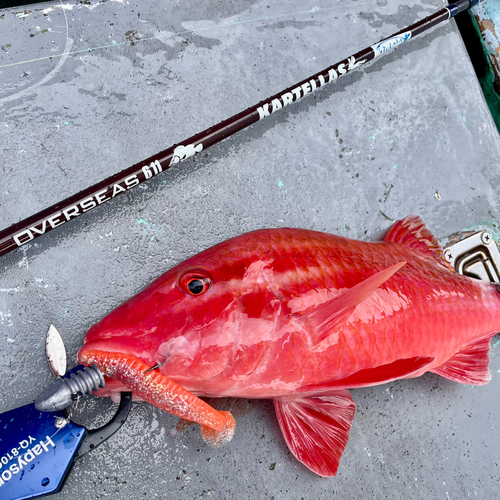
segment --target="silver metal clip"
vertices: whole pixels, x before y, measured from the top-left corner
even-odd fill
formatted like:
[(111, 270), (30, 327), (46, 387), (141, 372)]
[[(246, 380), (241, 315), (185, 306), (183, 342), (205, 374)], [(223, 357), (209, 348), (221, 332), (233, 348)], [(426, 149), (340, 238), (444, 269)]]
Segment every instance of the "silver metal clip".
[(66, 418), (61, 417), (57, 418), (55, 424), (56, 428), (60, 429), (66, 426), (71, 420), (78, 407), (78, 404), (82, 396), (78, 395), (77, 397), (69, 408), (65, 410), (66, 416)]
[[(474, 233), (460, 233), (453, 239), (455, 242), (447, 246), (443, 252), (445, 260), (453, 265), (456, 271), (460, 274), (485, 281), (495, 283), (500, 282), (500, 252), (494, 239), (489, 231), (482, 231)], [(464, 238), (456, 241), (460, 237)]]

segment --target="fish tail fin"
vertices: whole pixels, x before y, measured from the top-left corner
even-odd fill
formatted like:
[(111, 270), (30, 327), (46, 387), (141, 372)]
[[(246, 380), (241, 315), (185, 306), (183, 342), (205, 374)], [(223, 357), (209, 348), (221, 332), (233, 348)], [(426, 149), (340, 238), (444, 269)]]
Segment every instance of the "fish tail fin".
[(436, 368), (431, 370), (433, 372), (458, 383), (474, 385), (483, 385), (487, 383), (491, 380), (491, 374), (489, 368), (489, 361), (490, 341), (496, 332), (493, 332), (483, 337), (464, 347), (443, 364)]

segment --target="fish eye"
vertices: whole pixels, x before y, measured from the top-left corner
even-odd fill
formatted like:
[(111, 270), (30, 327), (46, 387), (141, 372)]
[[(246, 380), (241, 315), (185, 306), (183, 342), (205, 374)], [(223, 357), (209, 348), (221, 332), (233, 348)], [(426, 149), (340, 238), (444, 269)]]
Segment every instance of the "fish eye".
[(189, 293), (193, 295), (199, 295), (206, 291), (210, 285), (210, 281), (206, 278), (196, 278), (189, 279), (187, 286)]
[(179, 281), (179, 285), (182, 290), (189, 295), (196, 296), (201, 295), (209, 289), (213, 283), (213, 281), (209, 274), (205, 270), (199, 269), (193, 269), (183, 274)]

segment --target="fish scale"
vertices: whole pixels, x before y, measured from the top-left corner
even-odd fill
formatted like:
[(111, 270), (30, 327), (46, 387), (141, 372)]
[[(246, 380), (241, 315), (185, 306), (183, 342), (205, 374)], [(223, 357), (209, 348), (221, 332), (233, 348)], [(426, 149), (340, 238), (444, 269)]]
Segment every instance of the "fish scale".
[[(177, 265), (89, 330), (78, 358), (84, 365), (94, 361), (108, 377), (116, 377), (124, 386), (113, 385), (104, 396), (129, 386), (144, 399), (178, 415), (174, 391), (180, 391), (190, 401), (182, 411), (204, 426), (203, 435), (211, 442), (218, 442), (217, 427), (207, 431), (207, 423), (221, 418), (195, 396), (273, 398), (281, 429), (293, 454), (310, 469), (322, 475), (334, 475), (347, 442), (355, 405), (347, 389), (376, 385), (433, 371), (460, 383), (485, 384), (490, 378), (488, 367), (489, 338), (500, 328), (500, 296), (495, 286), (454, 273), (443, 259), (439, 244), (419, 218), (413, 215), (395, 224), (383, 242), (363, 242), (309, 230), (284, 228), (258, 230), (221, 243)], [(198, 295), (192, 293), (186, 284), (192, 279), (209, 283)], [(161, 362), (154, 377), (144, 377), (138, 367), (154, 366)], [(123, 360), (124, 371), (116, 372), (109, 360)], [(173, 396), (161, 399), (163, 389)]]

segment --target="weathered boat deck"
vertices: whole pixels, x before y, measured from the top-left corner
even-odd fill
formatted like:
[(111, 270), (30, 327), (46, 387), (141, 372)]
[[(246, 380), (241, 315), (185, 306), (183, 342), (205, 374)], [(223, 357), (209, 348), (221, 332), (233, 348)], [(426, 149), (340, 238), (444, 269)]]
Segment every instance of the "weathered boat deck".
[[(45, 359), (45, 335), (51, 322), (60, 330), (73, 361), (87, 329), (106, 313), (176, 263), (206, 247), (242, 232), (264, 227), (305, 227), (372, 241), (381, 237), (395, 219), (419, 213), (439, 238), (480, 222), (496, 224), (500, 217), (500, 139), (453, 20), (400, 47), (363, 70), (357, 71), (141, 186), (0, 259), (0, 412), (30, 402), (53, 379)], [(443, 0), (324, 1), (320, 0), (201, 2), (170, 0), (163, 2), (72, 0), (0, 10), (0, 229), (7, 226), (204, 129), (445, 6)], [(497, 498), (500, 454), (500, 343), (492, 341), (492, 382), (483, 388), (463, 386), (434, 375), (351, 392), (359, 408), (337, 478), (317, 478), (291, 456), (281, 435), (270, 401), (252, 401), (249, 412), (238, 420), (237, 434), (229, 446), (217, 451), (204, 445), (196, 425), (175, 436), (176, 418), (145, 404), (137, 404), (119, 434), (75, 465), (64, 490), (54, 498), (184, 499), (207, 498), (317, 499), (394, 498)], [(95, 426), (110, 415), (110, 403), (87, 399), (82, 418), (94, 415)]]

